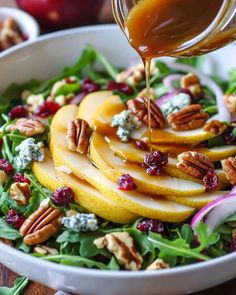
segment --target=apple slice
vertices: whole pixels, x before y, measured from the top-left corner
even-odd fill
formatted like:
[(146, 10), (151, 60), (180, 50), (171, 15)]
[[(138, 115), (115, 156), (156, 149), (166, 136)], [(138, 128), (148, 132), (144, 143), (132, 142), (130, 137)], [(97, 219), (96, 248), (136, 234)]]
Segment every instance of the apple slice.
[[(216, 136), (210, 132), (205, 132), (201, 129), (192, 130), (188, 131), (180, 131), (182, 132), (175, 131), (170, 128), (160, 130), (158, 129), (153, 129), (152, 136), (152, 143), (170, 143), (181, 144), (188, 143), (198, 143), (214, 137)], [(106, 135), (115, 134), (115, 129), (110, 127), (111, 125), (112, 119), (114, 115), (119, 113), (126, 108), (119, 96), (114, 96), (108, 98), (102, 102), (95, 113), (93, 118), (96, 129), (99, 133)], [(147, 126), (143, 125), (131, 135), (133, 139), (138, 140), (148, 137), (148, 130)]]
[(208, 193), (204, 193), (200, 195), (196, 196), (186, 197), (166, 196), (167, 199), (171, 200), (184, 205), (190, 206), (197, 209), (200, 209), (209, 203), (219, 198), (228, 193), (227, 191), (213, 191), (215, 192)]
[(72, 105), (64, 106), (57, 112), (52, 121), (51, 130), (52, 128), (50, 143), (50, 147), (52, 154), (54, 163), (58, 166), (65, 166), (73, 172), (77, 177), (82, 178), (95, 187), (106, 196), (127, 210), (133, 212), (137, 215), (150, 218), (154, 218), (170, 222), (178, 222), (183, 221), (190, 217), (194, 213), (194, 209), (156, 196), (150, 196), (134, 191), (130, 191), (128, 192), (119, 190), (113, 182), (107, 178), (97, 169), (93, 166), (86, 156), (75, 153), (68, 150), (66, 142), (65, 135), (68, 123), (74, 118), (76, 117), (77, 111), (77, 107)]
[(138, 186), (138, 190), (150, 194), (169, 195), (186, 196), (193, 195), (197, 195), (205, 191), (204, 186), (198, 183), (168, 176), (151, 176), (147, 174), (145, 169), (135, 164), (128, 163), (124, 163), (119, 157), (116, 157), (110, 149), (102, 135), (94, 132), (91, 139), (90, 148), (90, 156), (92, 160), (98, 168), (104, 175), (112, 180), (112, 181), (117, 182), (119, 178), (122, 174), (128, 174), (132, 176), (135, 180)]
[(80, 118), (85, 120), (89, 123), (90, 127), (93, 127), (93, 116), (100, 104), (109, 97), (110, 97), (114, 94), (110, 91), (98, 91), (87, 95), (82, 101), (79, 106), (78, 112), (77, 114), (77, 118)]
[(108, 198), (102, 195), (100, 192), (84, 181), (83, 181), (77, 177), (72, 173), (68, 174), (62, 171), (67, 168), (64, 166), (57, 167), (61, 169), (55, 169), (54, 164), (49, 151), (45, 149), (45, 160), (42, 162), (33, 162), (32, 169), (36, 177), (41, 184), (47, 188), (53, 191), (63, 186), (68, 186), (74, 191), (75, 195), (75, 201), (90, 212), (94, 213), (103, 218), (109, 221), (117, 223), (129, 223), (134, 221), (138, 216), (126, 210), (115, 202)]

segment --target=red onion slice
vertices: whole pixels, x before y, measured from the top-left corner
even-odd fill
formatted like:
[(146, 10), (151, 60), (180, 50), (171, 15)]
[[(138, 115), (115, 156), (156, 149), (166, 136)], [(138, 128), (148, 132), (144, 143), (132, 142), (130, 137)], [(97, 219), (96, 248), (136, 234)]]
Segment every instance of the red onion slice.
[(70, 104), (73, 104), (77, 105), (83, 100), (86, 95), (86, 93), (84, 92), (82, 92), (78, 94), (70, 101)]
[(178, 74), (173, 74), (171, 75), (170, 75), (164, 78), (163, 81), (164, 86), (169, 89), (172, 90), (177, 89), (173, 86), (173, 82), (176, 81), (180, 81), (183, 76), (184, 75)]
[(203, 219), (211, 210), (220, 205), (232, 202), (232, 200), (234, 200), (236, 204), (236, 196), (235, 187), (231, 192), (217, 199), (203, 207), (193, 218), (191, 222), (191, 227), (194, 229)]

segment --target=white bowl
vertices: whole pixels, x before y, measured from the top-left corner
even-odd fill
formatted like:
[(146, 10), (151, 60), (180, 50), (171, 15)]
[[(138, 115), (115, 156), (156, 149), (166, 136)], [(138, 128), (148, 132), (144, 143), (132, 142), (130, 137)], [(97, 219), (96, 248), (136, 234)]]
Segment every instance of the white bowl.
[[(91, 295), (151, 295), (157, 294), (166, 295), (191, 293), (211, 287), (236, 277), (236, 253), (231, 254), (206, 262), (166, 270), (145, 272), (127, 272), (123, 271), (117, 272), (77, 268), (49, 263), (22, 253), (5, 245), (0, 244), (0, 262), (4, 264), (11, 269), (32, 279), (53, 288), (75, 293)], [(33, 43), (20, 45), (18, 49), (12, 50), (8, 53), (4, 53), (0, 61), (0, 91), (13, 82), (21, 82), (33, 78), (44, 80), (56, 74), (64, 67), (71, 65), (75, 62), (86, 43), (91, 43), (99, 50), (106, 55), (109, 60), (120, 66), (126, 66), (137, 57), (136, 53), (131, 49), (122, 33), (114, 26), (94, 26), (60, 32), (41, 37)], [(235, 52), (235, 46), (229, 46), (210, 55), (206, 70), (215, 74), (219, 73), (225, 77), (228, 68), (236, 67)]]
[[(7, 17), (11, 17), (16, 20), (22, 32), (28, 36), (28, 40), (24, 42), (34, 41), (39, 35), (40, 34), (40, 30), (39, 26), (37, 22), (32, 16), (25, 12), (19, 9), (6, 7), (0, 7), (0, 22), (4, 21)], [(4, 53), (7, 52), (13, 48), (11, 48), (6, 50), (5, 49)], [(14, 48), (15, 50), (15, 46), (20, 46), (15, 44)], [(0, 58), (2, 54), (3, 53), (0, 53)]]

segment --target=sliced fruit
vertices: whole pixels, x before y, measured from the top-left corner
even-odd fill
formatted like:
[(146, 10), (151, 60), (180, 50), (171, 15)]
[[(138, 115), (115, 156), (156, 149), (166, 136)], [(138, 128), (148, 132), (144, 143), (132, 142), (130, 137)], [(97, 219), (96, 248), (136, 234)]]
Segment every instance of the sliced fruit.
[(210, 160), (214, 162), (217, 161), (228, 158), (228, 157), (235, 156), (236, 154), (236, 146), (234, 145), (228, 146), (221, 146), (210, 148), (208, 150), (204, 152), (205, 155), (209, 157)]
[(190, 217), (194, 213), (194, 209), (159, 197), (154, 198), (136, 191), (130, 191), (128, 192), (119, 190), (114, 183), (103, 175), (99, 170), (95, 168), (85, 156), (69, 151), (66, 144), (65, 135), (68, 123), (76, 116), (77, 110), (76, 106), (69, 105), (60, 109), (54, 117), (52, 123), (52, 127), (50, 146), (54, 163), (58, 166), (67, 166), (76, 176), (84, 179), (103, 193), (107, 197), (116, 202), (121, 206), (141, 216), (158, 219), (170, 222), (178, 222), (183, 221)]
[(124, 103), (123, 103), (118, 95), (113, 95), (102, 102), (98, 107), (96, 111), (93, 116), (93, 121), (95, 126), (99, 131), (100, 132), (104, 134), (116, 134), (116, 128), (111, 127), (111, 124), (113, 116), (121, 112), (126, 109), (126, 107)]
[(124, 163), (120, 158), (115, 156), (107, 144), (103, 136), (95, 132), (94, 132), (91, 139), (90, 148), (90, 156), (92, 160), (101, 172), (107, 177), (116, 183), (122, 174), (128, 174), (132, 176), (135, 180), (139, 191), (145, 192), (150, 194), (167, 195), (167, 194), (181, 196), (197, 195), (205, 191), (204, 186), (198, 183), (168, 176), (151, 176), (147, 174), (145, 169), (135, 164), (128, 163)]
[(40, 183), (48, 189), (52, 191), (54, 191), (60, 187), (62, 186), (59, 180), (57, 179), (54, 166), (50, 153), (48, 149), (45, 149), (45, 158), (43, 162), (33, 162), (32, 166), (32, 170), (35, 176)]
[(193, 208), (200, 209), (204, 206), (213, 201), (221, 197), (227, 193), (227, 191), (217, 191), (209, 193), (204, 193), (200, 195), (196, 196), (186, 197), (166, 196), (167, 199), (174, 201), (178, 203), (193, 207)]
[(92, 119), (95, 112), (99, 106), (103, 101), (109, 97), (110, 97), (114, 94), (110, 91), (97, 91), (99, 92), (94, 92), (90, 94), (87, 95), (82, 101), (79, 106), (78, 112), (77, 114), (77, 118), (79, 118), (83, 119), (87, 121), (92, 128), (93, 126), (93, 119)]
[[(213, 133), (205, 132), (201, 129), (192, 130), (188, 131), (180, 131), (182, 132), (175, 131), (170, 128), (168, 128), (161, 130), (157, 129), (153, 129), (152, 136), (152, 143), (173, 143), (177, 144), (192, 143), (198, 143), (214, 137), (216, 136)], [(106, 134), (115, 134), (115, 130), (110, 127), (112, 120), (113, 116), (118, 113), (125, 109), (125, 106), (119, 97), (120, 96), (114, 96), (108, 98), (102, 102), (95, 113), (93, 118), (96, 129), (99, 133)], [(148, 127), (143, 125), (131, 135), (133, 139), (138, 140), (148, 137)]]
[(68, 186), (74, 191), (75, 195), (75, 201), (79, 203), (83, 207), (89, 211), (96, 214), (102, 218), (117, 223), (128, 223), (132, 222), (137, 219), (137, 215), (126, 210), (110, 199), (104, 196), (97, 190), (71, 173), (71, 175), (61, 171), (67, 167), (60, 166), (60, 169), (55, 169), (53, 161), (48, 150), (46, 150), (45, 156), (45, 160), (42, 162), (34, 162), (32, 168), (33, 172), (40, 183), (47, 188), (53, 191), (63, 186)]

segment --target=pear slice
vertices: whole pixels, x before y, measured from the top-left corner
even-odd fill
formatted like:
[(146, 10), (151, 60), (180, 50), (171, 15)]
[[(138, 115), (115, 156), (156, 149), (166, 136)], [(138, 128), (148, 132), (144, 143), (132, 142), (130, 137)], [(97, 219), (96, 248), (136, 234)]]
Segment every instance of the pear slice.
[(45, 160), (42, 162), (33, 162), (32, 169), (36, 177), (41, 184), (47, 188), (53, 191), (63, 186), (68, 186), (74, 191), (75, 195), (75, 201), (90, 212), (94, 213), (103, 218), (109, 221), (117, 223), (129, 223), (134, 221), (138, 216), (126, 210), (122, 207), (112, 200), (104, 196), (97, 190), (87, 183), (78, 178), (72, 173), (68, 174), (62, 171), (64, 167), (66, 171), (66, 167), (61, 166), (56, 169), (55, 168), (53, 161), (48, 150), (46, 150), (45, 156)]
[(215, 192), (208, 193), (204, 193), (200, 195), (196, 196), (186, 197), (166, 196), (167, 199), (171, 200), (184, 205), (190, 206), (197, 209), (200, 209), (209, 203), (223, 196), (229, 192), (225, 191), (213, 191)]
[(163, 221), (174, 222), (178, 222), (183, 221), (190, 217), (194, 213), (194, 209), (190, 207), (175, 203), (166, 199), (155, 196), (152, 197), (135, 191), (128, 191), (128, 192), (119, 190), (113, 182), (107, 178), (97, 169), (89, 161), (86, 156), (75, 153), (68, 150), (65, 137), (67, 126), (72, 119), (76, 117), (77, 111), (77, 107), (69, 104), (68, 106), (62, 107), (56, 114), (53, 119), (51, 127), (52, 133), (51, 131), (50, 147), (55, 165), (58, 166), (65, 166), (72, 171), (74, 175), (85, 180), (96, 188), (109, 198), (127, 210), (135, 213), (140, 216), (159, 219)]
[[(185, 131), (175, 131), (170, 128), (166, 128), (161, 130), (157, 129), (153, 129), (152, 134), (152, 143), (170, 143), (181, 144), (198, 143), (214, 137), (216, 136), (210, 132), (205, 132), (200, 128), (195, 130)], [(98, 132), (105, 135), (111, 134), (115, 135), (115, 129), (110, 127), (111, 125), (112, 119), (114, 115), (119, 113), (126, 108), (119, 96), (114, 96), (108, 98), (102, 102), (95, 113), (93, 117), (94, 124)], [(148, 130), (147, 126), (143, 125), (131, 135), (133, 139), (138, 140), (148, 137)]]
[(77, 118), (80, 118), (85, 120), (89, 123), (90, 127), (93, 127), (93, 115), (101, 103), (109, 97), (110, 97), (114, 94), (110, 91), (98, 91), (87, 95), (82, 101), (79, 106), (78, 112), (77, 114)]
[(128, 174), (132, 176), (135, 180), (138, 186), (138, 190), (149, 194), (170, 195), (184, 196), (195, 195), (199, 194), (205, 191), (204, 186), (198, 183), (193, 182), (180, 179), (168, 176), (151, 176), (147, 174), (145, 169), (135, 164), (128, 163), (124, 163), (119, 157), (116, 157), (110, 149), (102, 135), (94, 132), (91, 140), (90, 147), (90, 155), (92, 160), (95, 164), (105, 176), (116, 182), (122, 174)]

